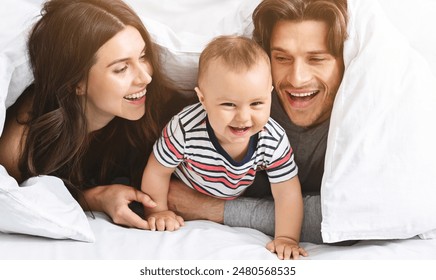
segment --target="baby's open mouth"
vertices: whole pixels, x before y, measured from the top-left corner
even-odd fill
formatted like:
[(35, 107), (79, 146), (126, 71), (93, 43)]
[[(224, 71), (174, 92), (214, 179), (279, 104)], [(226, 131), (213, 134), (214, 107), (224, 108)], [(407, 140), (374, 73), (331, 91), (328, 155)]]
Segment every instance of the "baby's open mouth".
[(234, 127), (230, 126), (231, 130), (237, 133), (241, 133), (245, 132), (251, 128), (249, 127)]

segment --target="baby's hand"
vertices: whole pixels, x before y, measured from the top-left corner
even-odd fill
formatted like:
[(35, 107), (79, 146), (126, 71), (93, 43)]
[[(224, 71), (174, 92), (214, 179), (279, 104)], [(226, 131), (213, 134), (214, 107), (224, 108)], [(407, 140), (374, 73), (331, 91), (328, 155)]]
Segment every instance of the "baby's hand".
[(277, 254), (278, 258), (282, 260), (297, 259), (299, 259), (300, 254), (301, 255), (305, 257), (308, 256), (307, 252), (302, 248), (300, 247), (296, 241), (290, 238), (286, 237), (276, 237), (273, 241), (269, 242), (266, 246), (267, 249), (272, 252)]
[(165, 211), (164, 211), (153, 213), (147, 216), (147, 221), (151, 230), (154, 231), (156, 230), (161, 231), (173, 231), (178, 229), (182, 226), (184, 225), (184, 221), (182, 217), (177, 215), (174, 212), (167, 210)]

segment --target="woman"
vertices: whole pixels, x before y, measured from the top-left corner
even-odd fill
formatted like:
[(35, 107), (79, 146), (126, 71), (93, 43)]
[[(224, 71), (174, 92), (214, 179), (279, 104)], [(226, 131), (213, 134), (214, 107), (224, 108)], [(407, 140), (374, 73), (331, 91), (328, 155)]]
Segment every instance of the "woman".
[[(132, 214), (127, 205), (134, 200), (148, 206), (155, 205), (149, 197), (131, 186), (139, 186), (143, 169), (153, 144), (164, 124), (184, 104), (170, 100), (171, 91), (166, 85), (157, 63), (157, 56), (147, 31), (134, 11), (120, 0), (53, 0), (45, 3), (41, 17), (32, 29), (28, 43), (28, 49), (34, 80), (14, 105), (8, 109), (4, 132), (0, 140), (0, 162), (17, 181), (21, 182), (33, 176), (48, 174), (62, 178), (69, 190), (86, 210), (105, 211), (117, 223), (132, 227), (148, 229), (148, 224), (138, 216)], [(116, 184), (118, 178), (127, 178), (130, 185)], [(178, 104), (179, 108), (172, 108), (170, 104)], [(165, 111), (167, 116), (159, 115)]]

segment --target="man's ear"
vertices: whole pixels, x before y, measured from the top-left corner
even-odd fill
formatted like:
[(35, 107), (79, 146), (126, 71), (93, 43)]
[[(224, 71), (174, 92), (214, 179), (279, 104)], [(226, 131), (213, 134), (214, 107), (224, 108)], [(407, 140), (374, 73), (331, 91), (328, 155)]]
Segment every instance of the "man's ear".
[(197, 95), (198, 99), (200, 102), (200, 103), (204, 105), (204, 96), (200, 89), (198, 88), (200, 87), (195, 87), (195, 91)]

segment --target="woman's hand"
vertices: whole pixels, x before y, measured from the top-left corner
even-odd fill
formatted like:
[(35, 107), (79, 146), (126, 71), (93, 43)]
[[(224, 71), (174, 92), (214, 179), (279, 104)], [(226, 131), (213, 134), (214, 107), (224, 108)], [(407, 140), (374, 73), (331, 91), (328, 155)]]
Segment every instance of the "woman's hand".
[(98, 211), (103, 212), (110, 216), (114, 223), (128, 227), (150, 230), (148, 222), (136, 214), (129, 208), (129, 204), (136, 201), (147, 207), (154, 208), (156, 204), (148, 195), (130, 186), (119, 184), (112, 184), (114, 185), (98, 186), (84, 192), (84, 199), (81, 199), (80, 203), (85, 210)]

